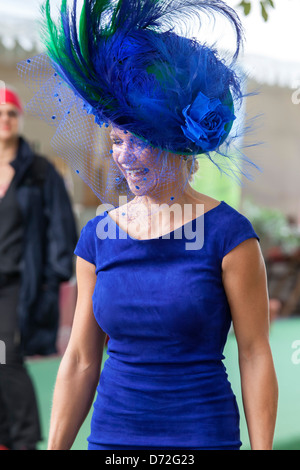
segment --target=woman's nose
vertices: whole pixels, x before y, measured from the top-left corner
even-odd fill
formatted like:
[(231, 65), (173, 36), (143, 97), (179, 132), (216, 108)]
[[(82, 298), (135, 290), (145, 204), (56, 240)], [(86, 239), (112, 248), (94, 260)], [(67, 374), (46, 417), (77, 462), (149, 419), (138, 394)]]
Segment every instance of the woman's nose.
[(7, 123), (11, 121), (10, 117), (8, 113), (2, 113), (1, 111), (0, 116), (1, 123), (2, 122)]
[(133, 151), (132, 146), (128, 146), (123, 144), (121, 148), (117, 154), (117, 159), (119, 164), (122, 165), (130, 165), (137, 160), (137, 159)]

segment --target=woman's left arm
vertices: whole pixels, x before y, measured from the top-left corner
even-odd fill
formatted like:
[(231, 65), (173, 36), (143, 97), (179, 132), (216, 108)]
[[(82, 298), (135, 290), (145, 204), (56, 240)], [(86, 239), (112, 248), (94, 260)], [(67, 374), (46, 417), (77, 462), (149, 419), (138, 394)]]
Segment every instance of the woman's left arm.
[(278, 387), (269, 340), (269, 306), (266, 271), (265, 265), (258, 241), (252, 238), (243, 242), (228, 253), (223, 259), (222, 265), (223, 275), (223, 283), (231, 310), (233, 324), (238, 346), (243, 404), (246, 418), (250, 442), (252, 450), (272, 450), (277, 411), (278, 393)]

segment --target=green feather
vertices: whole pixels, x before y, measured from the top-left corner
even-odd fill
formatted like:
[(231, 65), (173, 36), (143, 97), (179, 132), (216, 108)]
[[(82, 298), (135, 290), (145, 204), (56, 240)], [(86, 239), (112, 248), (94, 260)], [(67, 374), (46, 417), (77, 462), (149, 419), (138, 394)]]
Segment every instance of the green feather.
[(51, 18), (50, 5), (50, 0), (46, 0), (45, 4), (41, 6), (42, 17), (44, 21), (42, 26), (42, 39), (49, 54), (51, 58), (57, 57), (58, 49), (57, 51), (58, 43), (58, 34), (57, 29)]
[(81, 52), (84, 58), (88, 61), (89, 55), (88, 40), (87, 42), (88, 35), (88, 31), (87, 20), (85, 12), (86, 4), (86, 0), (84, 0), (84, 2), (81, 13), (80, 17), (79, 26), (79, 40)]

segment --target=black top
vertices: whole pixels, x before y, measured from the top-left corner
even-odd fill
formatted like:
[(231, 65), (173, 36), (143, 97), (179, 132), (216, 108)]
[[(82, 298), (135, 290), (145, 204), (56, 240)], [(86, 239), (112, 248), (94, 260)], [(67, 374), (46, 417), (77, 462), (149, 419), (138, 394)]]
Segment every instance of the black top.
[(4, 197), (0, 199), (0, 273), (11, 274), (20, 273), (20, 265), (22, 254), (23, 238), (24, 234), (23, 217), (17, 200), (15, 179), (13, 179)]
[(23, 350), (24, 354), (28, 355), (56, 353), (56, 340), (59, 317), (58, 301), (59, 289), (59, 283), (67, 281), (73, 275), (73, 253), (77, 240), (77, 229), (70, 201), (63, 180), (51, 162), (39, 155), (35, 154), (26, 141), (20, 136), (16, 159), (10, 163), (15, 171), (13, 183), (0, 204), (0, 272), (20, 268), (21, 274), (20, 278), (21, 284), (18, 309)]

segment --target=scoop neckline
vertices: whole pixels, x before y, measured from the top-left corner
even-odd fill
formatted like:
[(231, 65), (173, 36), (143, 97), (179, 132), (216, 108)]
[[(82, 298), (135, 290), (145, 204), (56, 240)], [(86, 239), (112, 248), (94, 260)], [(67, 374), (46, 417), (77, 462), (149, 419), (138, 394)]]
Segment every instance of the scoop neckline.
[(225, 201), (221, 200), (219, 204), (211, 209), (205, 212), (199, 216), (193, 219), (192, 219), (179, 227), (165, 234), (155, 238), (139, 239), (132, 237), (129, 233), (124, 231), (117, 223), (113, 218), (109, 216), (109, 212), (106, 210), (104, 211), (110, 219), (115, 225), (119, 231), (126, 235), (126, 238), (129, 238), (134, 241), (141, 242), (147, 242), (155, 240), (166, 239), (170, 239), (172, 235), (173, 234), (177, 231), (179, 230), (183, 231), (186, 226), (192, 223), (200, 218), (205, 216), (211, 213), (216, 211), (219, 207), (225, 204)]

